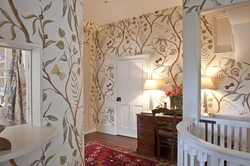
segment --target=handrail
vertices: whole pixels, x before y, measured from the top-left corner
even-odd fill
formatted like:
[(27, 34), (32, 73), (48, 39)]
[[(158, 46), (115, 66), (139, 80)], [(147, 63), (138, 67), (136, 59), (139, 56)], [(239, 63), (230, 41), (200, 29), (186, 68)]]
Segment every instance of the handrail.
[(216, 124), (216, 121), (212, 120), (202, 119), (201, 118), (199, 122), (203, 123)]
[(234, 125), (232, 126), (241, 127), (246, 127), (250, 128), (250, 123), (245, 121), (228, 120), (226, 119), (210, 118), (205, 118), (203, 117), (199, 120), (202, 121), (215, 121), (216, 123), (228, 125), (229, 124), (233, 124), (230, 126)]
[(250, 159), (250, 154), (248, 153), (243, 152), (225, 148), (207, 142), (193, 135), (187, 131), (188, 126), (189, 126), (195, 122), (195, 119), (193, 118), (188, 118), (178, 123), (177, 128), (179, 137), (180, 136), (182, 136), (183, 140), (187, 143), (193, 147), (199, 147), (199, 151), (200, 150), (205, 153), (212, 156), (215, 156), (223, 160), (227, 159), (227, 161), (234, 162), (236, 162), (235, 158), (238, 158), (237, 163), (241, 163), (244, 164), (248, 161), (249, 163)]

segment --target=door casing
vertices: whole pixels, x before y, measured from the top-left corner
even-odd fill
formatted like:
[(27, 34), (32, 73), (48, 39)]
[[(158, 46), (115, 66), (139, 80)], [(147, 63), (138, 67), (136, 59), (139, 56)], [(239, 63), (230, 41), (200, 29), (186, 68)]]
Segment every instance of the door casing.
[[(118, 87), (117, 85), (118, 81), (116, 75), (117, 77), (117, 63), (118, 61), (127, 60), (131, 60), (146, 59), (148, 62), (148, 72), (147, 70), (148, 76), (146, 77), (149, 77), (150, 65), (150, 54), (141, 54), (143, 55), (129, 56), (121, 57), (117, 57), (115, 60), (115, 67), (114, 65), (115, 69), (114, 72), (115, 77), (114, 82), (115, 95), (114, 100), (118, 97), (118, 93), (117, 89)], [(114, 134), (117, 135), (118, 133), (118, 125), (117, 121), (118, 117), (118, 103), (115, 100), (114, 102), (114, 108), (116, 108), (115, 112), (114, 113), (115, 120), (114, 121)], [(149, 103), (148, 104), (149, 106)]]

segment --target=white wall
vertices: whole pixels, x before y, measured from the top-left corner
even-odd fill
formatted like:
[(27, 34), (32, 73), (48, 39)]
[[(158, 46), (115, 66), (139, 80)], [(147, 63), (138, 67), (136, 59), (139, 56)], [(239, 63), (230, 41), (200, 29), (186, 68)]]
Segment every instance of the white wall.
[(106, 0), (109, 2), (104, 4), (104, 0), (83, 0), (84, 8), (84, 19), (90, 21), (101, 24), (104, 24), (113, 22), (133, 17), (135, 17), (139, 16), (143, 14), (150, 13), (156, 11), (181, 5), (181, 0), (124, 0)]

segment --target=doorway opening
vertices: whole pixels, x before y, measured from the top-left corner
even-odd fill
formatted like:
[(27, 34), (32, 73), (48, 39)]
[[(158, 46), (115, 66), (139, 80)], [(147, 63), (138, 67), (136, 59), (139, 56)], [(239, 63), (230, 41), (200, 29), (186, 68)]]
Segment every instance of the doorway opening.
[(14, 125), (18, 125), (22, 124), (31, 123), (32, 112), (31, 111), (31, 79), (30, 75), (31, 73), (30, 66), (31, 60), (30, 51), (24, 50), (12, 49), (4, 47), (0, 47), (0, 124), (3, 124), (7, 126)]
[(138, 114), (149, 109), (148, 101), (149, 101), (148, 95), (145, 95), (143, 88), (144, 83), (148, 78), (149, 60), (149, 56), (138, 56), (134, 58), (125, 58), (117, 59), (116, 66), (116, 92), (117, 100), (117, 109), (116, 114), (117, 120), (115, 124), (117, 125), (117, 134), (120, 135), (137, 138), (137, 119), (136, 114)]
[(10, 41), (0, 40), (0, 103), (2, 107), (0, 109), (0, 123), (9, 126), (24, 124), (31, 124), (40, 127), (42, 126), (42, 95), (43, 97), (42, 88), (42, 47), (38, 45), (27, 43), (22, 43)]

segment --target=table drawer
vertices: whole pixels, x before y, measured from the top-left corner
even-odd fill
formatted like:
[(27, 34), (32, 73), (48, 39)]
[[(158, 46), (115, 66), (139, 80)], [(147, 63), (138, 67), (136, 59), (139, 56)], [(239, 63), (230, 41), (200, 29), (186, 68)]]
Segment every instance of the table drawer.
[(150, 131), (154, 131), (154, 125), (150, 124), (143, 124), (141, 123), (136, 126), (138, 126), (138, 130), (143, 130)]
[(149, 124), (153, 125), (154, 123), (154, 121), (153, 116), (138, 116), (137, 119), (137, 123), (142, 124)]
[(138, 138), (141, 139), (153, 140), (155, 139), (154, 135), (155, 136), (154, 130), (150, 131), (142, 130), (138, 130)]
[(152, 152), (155, 148), (155, 145), (154, 140), (150, 140), (140, 139), (138, 137), (138, 148), (148, 150), (152, 150)]

